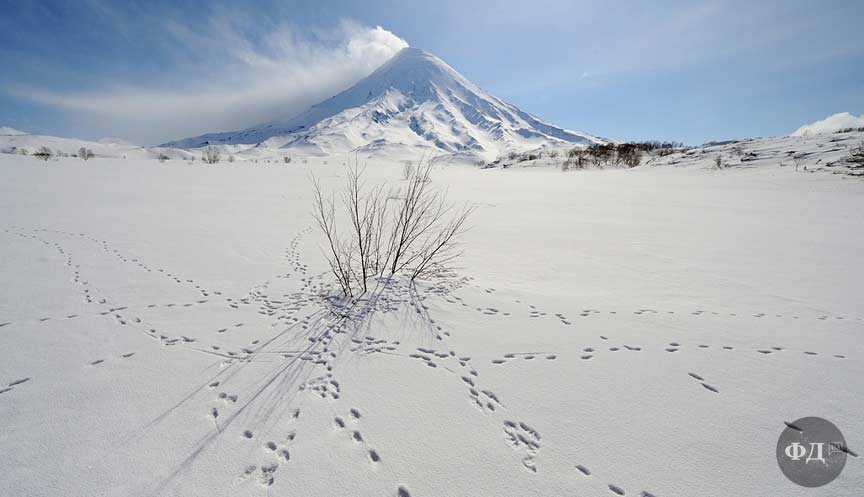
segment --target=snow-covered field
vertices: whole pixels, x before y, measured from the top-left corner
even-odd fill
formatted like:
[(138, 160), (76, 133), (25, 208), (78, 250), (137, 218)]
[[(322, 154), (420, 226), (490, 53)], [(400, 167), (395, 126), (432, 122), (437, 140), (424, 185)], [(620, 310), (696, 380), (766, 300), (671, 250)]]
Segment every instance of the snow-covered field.
[[(139, 158), (48, 161), (0, 153), (0, 496), (516, 496), (854, 496), (864, 488), (862, 459), (849, 456), (843, 475), (824, 488), (806, 489), (789, 482), (778, 469), (774, 450), (785, 421), (819, 415), (836, 423), (853, 451), (864, 453), (864, 306), (864, 182), (837, 175), (795, 172), (793, 167), (710, 168), (711, 153), (696, 165), (562, 173), (554, 168), (484, 170), (438, 166), (432, 179), (456, 200), (477, 204), (456, 279), (423, 284), (414, 291), (397, 282), (347, 307), (323, 298), (333, 288), (311, 220), (310, 170), (330, 186), (343, 179), (342, 157), (284, 164), (204, 164)], [(369, 164), (369, 179), (399, 181), (399, 164)]]

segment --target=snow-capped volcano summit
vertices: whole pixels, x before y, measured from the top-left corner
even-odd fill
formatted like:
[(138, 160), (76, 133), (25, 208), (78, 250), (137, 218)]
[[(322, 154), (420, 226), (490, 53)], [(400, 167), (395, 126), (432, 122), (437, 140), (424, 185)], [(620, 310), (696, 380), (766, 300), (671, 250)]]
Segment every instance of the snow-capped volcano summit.
[(358, 151), (409, 151), (413, 149), (435, 153), (447, 153), (492, 158), (508, 151), (521, 151), (549, 144), (587, 144), (604, 142), (600, 138), (551, 125), (485, 92), (462, 76), (439, 58), (420, 49), (404, 48), (370, 75), (346, 90), (288, 119), (273, 121), (238, 131), (208, 134), (164, 144), (171, 147), (188, 148), (224, 144), (253, 144), (273, 148), (295, 148), (307, 153), (322, 154)]

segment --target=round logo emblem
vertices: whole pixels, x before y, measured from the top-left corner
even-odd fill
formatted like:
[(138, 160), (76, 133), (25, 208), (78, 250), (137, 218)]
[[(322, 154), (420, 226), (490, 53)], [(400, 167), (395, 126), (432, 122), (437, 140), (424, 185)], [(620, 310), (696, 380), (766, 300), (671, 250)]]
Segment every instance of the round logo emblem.
[(804, 487), (820, 487), (833, 481), (842, 471), (845, 465), (848, 451), (845, 440), (841, 432), (833, 423), (818, 417), (805, 417), (788, 424), (781, 434), (776, 447), (776, 457), (780, 468), (784, 475), (793, 482)]

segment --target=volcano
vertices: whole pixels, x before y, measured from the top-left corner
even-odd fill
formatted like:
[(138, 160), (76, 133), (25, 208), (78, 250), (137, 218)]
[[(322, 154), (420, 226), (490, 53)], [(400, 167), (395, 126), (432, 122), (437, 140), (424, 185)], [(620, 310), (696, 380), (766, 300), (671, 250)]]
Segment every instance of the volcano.
[(437, 155), (448, 154), (490, 159), (509, 152), (519, 152), (546, 146), (589, 145), (606, 141), (588, 134), (565, 129), (546, 122), (480, 89), (436, 56), (419, 49), (410, 47), (403, 49), (368, 76), (344, 91), (291, 117), (254, 126), (239, 131), (212, 133), (167, 143), (162, 146), (178, 148), (196, 148), (213, 145), (234, 145), (245, 144), (269, 148), (296, 149), (300, 154), (321, 155), (353, 152), (392, 153), (419, 152)]

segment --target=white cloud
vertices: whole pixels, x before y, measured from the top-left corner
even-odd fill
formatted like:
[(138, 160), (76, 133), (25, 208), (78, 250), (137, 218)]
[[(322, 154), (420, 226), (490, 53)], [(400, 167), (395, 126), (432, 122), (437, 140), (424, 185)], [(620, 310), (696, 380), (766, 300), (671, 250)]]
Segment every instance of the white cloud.
[(812, 134), (818, 134), (833, 133), (843, 129), (864, 127), (864, 114), (857, 117), (847, 112), (837, 113), (826, 118), (807, 125), (801, 126), (789, 136), (804, 136)]
[(55, 91), (46, 89), (14, 88), (10, 90), (15, 96), (68, 111), (71, 119), (80, 121), (90, 134), (120, 135), (140, 143), (154, 144), (209, 132), (233, 130), (272, 120), (290, 117), (309, 106), (337, 93), (367, 75), (408, 44), (402, 39), (381, 27), (369, 28), (345, 21), (333, 32), (324, 33), (314, 42), (302, 39), (288, 26), (279, 27), (253, 42), (232, 20), (212, 19), (204, 30), (193, 31), (167, 21), (164, 29), (187, 53), (177, 57), (185, 66), (182, 72), (194, 74), (172, 88), (161, 88), (146, 84), (95, 82), (96, 90), (80, 92)]
[(0, 126), (0, 135), (10, 136), (13, 135), (24, 135), (28, 133), (15, 129), (11, 127), (2, 126), (1, 128)]

